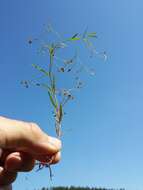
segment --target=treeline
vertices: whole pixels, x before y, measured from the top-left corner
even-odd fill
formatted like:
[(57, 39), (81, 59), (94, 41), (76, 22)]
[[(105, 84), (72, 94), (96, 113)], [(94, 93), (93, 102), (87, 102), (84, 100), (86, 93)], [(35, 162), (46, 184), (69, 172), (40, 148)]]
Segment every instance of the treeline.
[(125, 190), (124, 188), (116, 189), (112, 189), (114, 188), (110, 189), (102, 188), (98, 187), (100, 188), (92, 187), (93, 188), (87, 187), (74, 187), (76, 186), (64, 187), (60, 186), (58, 187), (54, 187), (46, 188), (44, 187), (40, 190)]

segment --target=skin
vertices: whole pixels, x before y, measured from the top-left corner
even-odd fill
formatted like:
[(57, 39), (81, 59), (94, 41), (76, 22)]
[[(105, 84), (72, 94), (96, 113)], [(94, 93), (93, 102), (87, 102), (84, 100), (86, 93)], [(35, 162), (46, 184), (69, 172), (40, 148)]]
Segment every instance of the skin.
[(25, 172), (30, 171), (33, 169), (36, 160), (43, 162), (47, 162), (49, 159), (51, 164), (54, 164), (59, 162), (61, 157), (60, 153), (61, 147), (61, 141), (48, 135), (42, 131), (38, 125), (34, 123), (29, 123), (27, 122), (14, 120), (3, 117), (0, 117), (0, 156), (1, 154), (0, 161), (0, 186), (7, 185), (8, 185), (15, 181), (17, 176), (18, 172), (24, 171)]

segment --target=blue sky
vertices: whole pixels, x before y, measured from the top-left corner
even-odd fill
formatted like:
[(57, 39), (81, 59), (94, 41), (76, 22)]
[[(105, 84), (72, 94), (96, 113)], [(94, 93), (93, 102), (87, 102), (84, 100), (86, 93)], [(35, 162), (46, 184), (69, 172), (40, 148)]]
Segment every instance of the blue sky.
[[(89, 30), (97, 32), (98, 38), (96, 44), (97, 49), (100, 51), (106, 50), (108, 54), (108, 59), (107, 63), (95, 59), (96, 77), (87, 77), (87, 86), (78, 94), (74, 102), (68, 106), (67, 111), (68, 113), (63, 123), (65, 134), (63, 138), (63, 150), (61, 163), (52, 168), (55, 176), (52, 185), (69, 185), (92, 186), (112, 188), (116, 188), (123, 187), (129, 190), (141, 190), (143, 185), (143, 167), (142, 163), (143, 157), (143, 115), (143, 103), (142, 99), (143, 95), (143, 77), (142, 73), (143, 67), (142, 63), (143, 59), (142, 52), (143, 40), (142, 36), (143, 32), (142, 20), (143, 14), (142, 10), (143, 4), (142, 0), (107, 0), (109, 1), (101, 0), (75, 0), (71, 1), (41, 0), (15, 0), (11, 1), (5, 0), (0, 0), (0, 7), (0, 90), (0, 114), (8, 117), (30, 121), (34, 121), (38, 123), (42, 129), (53, 135), (52, 123), (49, 121), (50, 113), (46, 95), (42, 91), (38, 92), (37, 89), (26, 90), (20, 86), (19, 81), (23, 79), (32, 77), (34, 74), (31, 64), (35, 61), (35, 52), (27, 45), (27, 39), (31, 36), (35, 36), (41, 33), (44, 24), (51, 22), (58, 31), (65, 35), (83, 31), (87, 25)], [(38, 173), (33, 172), (29, 174), (20, 174), (17, 181), (14, 184), (14, 189), (28, 190), (45, 186), (49, 186), (48, 170), (44, 170)]]

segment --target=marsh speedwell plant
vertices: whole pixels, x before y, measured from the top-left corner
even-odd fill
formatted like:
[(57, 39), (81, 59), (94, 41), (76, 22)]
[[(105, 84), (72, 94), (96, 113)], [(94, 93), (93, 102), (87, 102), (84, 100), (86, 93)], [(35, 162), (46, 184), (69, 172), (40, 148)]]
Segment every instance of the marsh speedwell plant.
[[(107, 57), (105, 52), (100, 53), (95, 50), (94, 41), (97, 37), (96, 32), (90, 32), (86, 29), (83, 33), (76, 33), (69, 37), (63, 38), (59, 33), (55, 31), (51, 25), (46, 26), (44, 34), (47, 37), (43, 40), (42, 37), (34, 38), (29, 39), (28, 42), (30, 46), (38, 42), (38, 47), (37, 52), (42, 56), (48, 57), (47, 62), (38, 64), (32, 64), (33, 68), (39, 72), (38, 75), (41, 79), (24, 80), (20, 83), (27, 88), (32, 85), (39, 87), (44, 89), (48, 96), (51, 104), (51, 112), (53, 113), (53, 117), (55, 125), (56, 136), (60, 139), (62, 135), (62, 123), (65, 113), (65, 106), (70, 100), (74, 100), (74, 95), (75, 91), (79, 90), (84, 86), (84, 82), (81, 78), (83, 72), (89, 73), (91, 75), (95, 76), (95, 69), (88, 64), (84, 63), (80, 54), (81, 48), (85, 48), (85, 50), (89, 52), (88, 57), (91, 58), (98, 56), (103, 58), (105, 62)], [(50, 165), (51, 160), (47, 160), (47, 163), (37, 163), (39, 167), (38, 171), (44, 167), (48, 167), (50, 172), (50, 178), (52, 175)], [(70, 81), (69, 87), (64, 87), (61, 81)]]

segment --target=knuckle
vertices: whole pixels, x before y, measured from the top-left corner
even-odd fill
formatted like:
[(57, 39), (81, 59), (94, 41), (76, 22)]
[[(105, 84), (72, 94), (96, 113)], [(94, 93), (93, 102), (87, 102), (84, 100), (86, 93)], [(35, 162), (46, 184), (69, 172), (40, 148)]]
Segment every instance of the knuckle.
[(30, 122), (29, 124), (32, 129), (35, 128), (33, 129), (38, 129), (39, 131), (40, 128), (37, 123), (33, 122)]
[(39, 127), (37, 123), (35, 122), (30, 122), (29, 124), (33, 126), (34, 127)]
[(38, 124), (31, 122), (29, 123), (28, 124), (30, 129), (30, 133), (35, 137), (33, 138), (39, 138), (42, 132), (42, 131), (38, 125)]
[(9, 141), (8, 140), (7, 133), (4, 131), (5, 130), (0, 128), (0, 137), (1, 135), (0, 142), (0, 148), (4, 148), (9, 146), (9, 142), (8, 144)]

